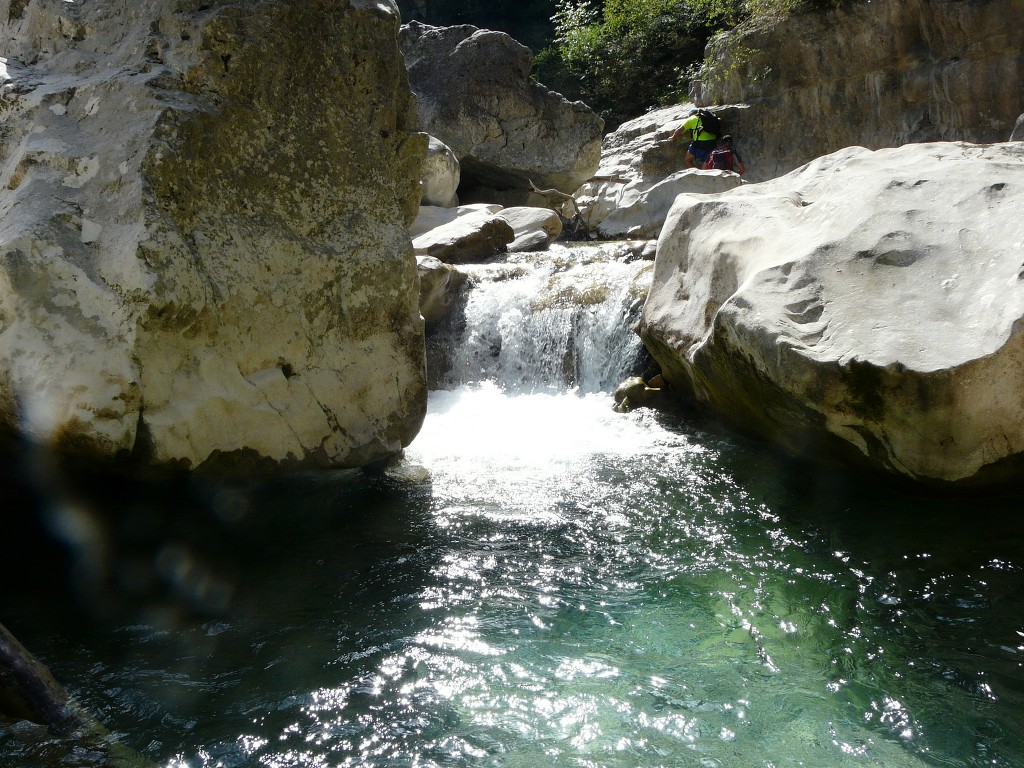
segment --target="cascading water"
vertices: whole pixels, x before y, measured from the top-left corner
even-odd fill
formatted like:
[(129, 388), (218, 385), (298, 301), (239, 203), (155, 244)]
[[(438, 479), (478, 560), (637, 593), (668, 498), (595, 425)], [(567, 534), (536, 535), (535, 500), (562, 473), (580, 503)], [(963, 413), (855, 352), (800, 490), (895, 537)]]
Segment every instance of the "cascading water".
[[(51, 562), (31, 561), (34, 572), (52, 576), (8, 592), (0, 618), (128, 745), (166, 768), (656, 768), (1024, 766), (1024, 521), (1018, 501), (916, 498), (788, 460), (725, 432), (645, 409), (617, 415), (608, 392), (636, 365), (640, 348), (631, 331), (650, 267), (607, 246), (586, 246), (475, 268), (465, 305), (431, 341), (433, 389), (423, 430), (391, 477), (329, 472), (245, 484), (190, 480), (183, 487), (83, 485), (54, 502), (50, 480), (39, 527), (13, 531), (3, 555), (8, 583), (26, 567), (21, 552), (50, 552)], [(0, 727), (0, 766), (95, 765)], [(4, 507), (29, 505), (16, 470), (0, 486)]]
[(431, 346), (446, 349), (447, 365), (438, 358), (429, 363), (448, 368), (439, 378), (446, 390), (462, 384), (492, 382), (511, 395), (539, 391), (560, 392), (570, 388), (585, 394), (613, 389), (634, 367), (642, 346), (632, 330), (650, 282), (651, 262), (628, 260), (629, 249), (611, 244), (602, 246), (555, 247), (542, 253), (520, 255), (502, 264), (468, 267), (471, 286), (463, 310), (449, 321), (449, 326)]

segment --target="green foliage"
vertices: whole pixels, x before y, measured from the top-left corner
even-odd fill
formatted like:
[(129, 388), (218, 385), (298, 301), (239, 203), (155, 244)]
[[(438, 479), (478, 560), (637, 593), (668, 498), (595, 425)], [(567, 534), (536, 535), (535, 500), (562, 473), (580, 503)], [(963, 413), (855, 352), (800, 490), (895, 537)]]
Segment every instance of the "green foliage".
[(564, 91), (580, 97), (605, 117), (609, 128), (650, 108), (687, 100), (690, 82), (699, 70), (708, 40), (719, 31), (729, 29), (752, 17), (789, 14), (802, 7), (836, 7), (842, 0), (558, 0), (553, 20), (555, 37), (552, 45), (538, 56), (538, 75), (545, 84), (559, 83)]

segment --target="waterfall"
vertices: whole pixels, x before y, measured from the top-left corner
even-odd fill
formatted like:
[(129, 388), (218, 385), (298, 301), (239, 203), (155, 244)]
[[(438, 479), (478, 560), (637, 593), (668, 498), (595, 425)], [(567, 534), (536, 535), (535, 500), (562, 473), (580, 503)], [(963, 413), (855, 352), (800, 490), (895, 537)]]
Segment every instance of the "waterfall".
[(428, 363), (432, 389), (453, 389), (462, 385), (489, 381), (511, 394), (572, 389), (584, 394), (611, 390), (636, 369), (644, 348), (633, 330), (650, 285), (653, 263), (636, 260), (628, 243), (607, 244), (557, 245), (541, 253), (512, 254), (502, 263), (461, 267), (469, 276), (463, 301), (453, 310), (445, 325), (433, 334), (428, 344)]

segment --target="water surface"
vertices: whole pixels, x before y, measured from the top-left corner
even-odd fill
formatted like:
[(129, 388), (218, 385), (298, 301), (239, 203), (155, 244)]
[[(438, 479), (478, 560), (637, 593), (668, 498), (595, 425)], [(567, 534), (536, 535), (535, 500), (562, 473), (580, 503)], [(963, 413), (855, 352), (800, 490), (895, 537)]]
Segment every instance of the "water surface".
[[(575, 330), (597, 339), (601, 314), (636, 311), (632, 291), (603, 291), (601, 302), (547, 302), (523, 313), (523, 286), (504, 280), (477, 285), (454, 349), (446, 388), (432, 392), (428, 420), (402, 465), (387, 477), (335, 471), (240, 484), (199, 479), (147, 482), (55, 472), (25, 455), (8, 460), (0, 497), (5, 510), (3, 620), (121, 740), (165, 768), (383, 766), (643, 768), (690, 766), (1024, 766), (1024, 533), (1019, 500), (908, 496), (875, 483), (780, 458), (767, 448), (683, 415), (613, 413), (608, 389), (635, 361), (587, 353)], [(549, 327), (560, 364), (533, 375), (532, 354), (508, 356), (522, 320)], [(0, 739), (0, 766), (46, 764), (46, 758), (9, 730)], [(556, 284), (564, 264), (515, 277)], [(611, 266), (632, 282), (642, 267), (618, 261)]]

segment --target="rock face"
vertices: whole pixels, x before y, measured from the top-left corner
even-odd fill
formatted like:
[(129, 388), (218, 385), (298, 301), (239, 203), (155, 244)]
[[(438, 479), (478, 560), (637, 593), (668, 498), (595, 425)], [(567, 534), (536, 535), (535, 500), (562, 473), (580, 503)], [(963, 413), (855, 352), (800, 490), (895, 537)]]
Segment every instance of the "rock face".
[(659, 239), (653, 287), (643, 311), (639, 332), (674, 388), (795, 451), (833, 451), (908, 478), (941, 483), (981, 483), (1008, 478), (1024, 464), (1024, 271), (1024, 144), (932, 143), (875, 151), (849, 147), (777, 179), (718, 195), (679, 197)]
[[(592, 175), (599, 164), (603, 121), (581, 102), (571, 102), (529, 78), (534, 54), (506, 34), (469, 26), (435, 27), (414, 22), (401, 27), (400, 41), (424, 130), (450, 146), (461, 164), (463, 190), (482, 187), (528, 191), (531, 178), (541, 188), (556, 188), (570, 194)], [(469, 203), (474, 199), (460, 191), (460, 197)]]
[(748, 178), (760, 181), (786, 172), (814, 158), (849, 146), (884, 147), (916, 142), (961, 140), (977, 143), (1006, 142), (1022, 107), (1020, 95), (1024, 89), (1024, 48), (1020, 43), (1020, 30), (1024, 25), (1024, 8), (1018, 0), (875, 0), (842, 4), (839, 8), (793, 15), (781, 21), (740, 27), (709, 45), (708, 54), (713, 63), (692, 95), (699, 104), (743, 105), (732, 119), (732, 129), (752, 167)]
[(128, 3), (11, 2), (2, 32), (5, 42), (3, 161), (0, 198), (0, 425), (33, 440), (95, 457), (124, 456), (184, 467), (245, 466), (357, 466), (399, 451), (417, 433), (425, 411), (424, 343), (415, 264), (406, 229), (416, 214), (426, 136), (411, 132), (414, 108), (397, 44), (398, 17), (394, 7), (359, 0), (249, 3), (138, 0)]

